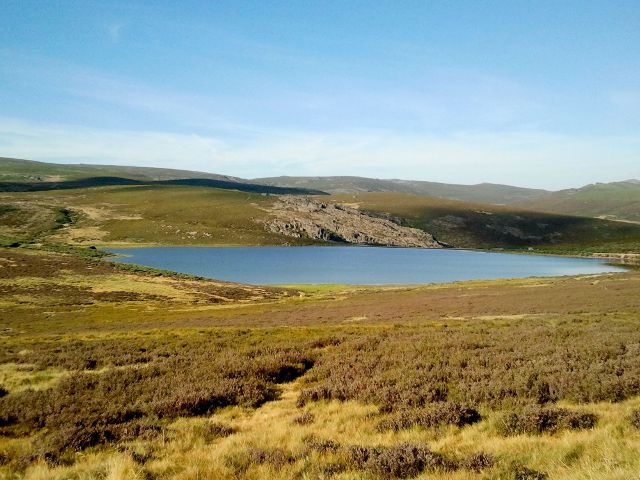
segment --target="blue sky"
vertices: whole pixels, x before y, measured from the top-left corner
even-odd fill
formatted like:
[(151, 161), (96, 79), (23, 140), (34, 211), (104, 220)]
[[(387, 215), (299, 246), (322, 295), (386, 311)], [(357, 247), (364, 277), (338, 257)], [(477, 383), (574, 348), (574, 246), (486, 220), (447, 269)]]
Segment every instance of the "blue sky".
[(193, 169), (249, 177), (280, 175), (355, 175), (465, 183), (493, 182), (555, 189), (640, 176), (640, 3), (636, 1), (285, 1), (237, 2), (215, 1), (135, 2), (3, 0), (0, 18), (0, 155), (59, 162), (108, 163)]

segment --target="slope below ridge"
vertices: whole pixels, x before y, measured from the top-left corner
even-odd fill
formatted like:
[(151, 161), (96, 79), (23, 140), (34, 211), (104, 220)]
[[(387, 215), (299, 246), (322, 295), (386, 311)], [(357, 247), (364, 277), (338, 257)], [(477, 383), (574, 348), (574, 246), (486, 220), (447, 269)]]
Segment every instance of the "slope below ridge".
[(479, 203), (507, 204), (534, 199), (549, 193), (545, 190), (486, 183), (471, 185), (452, 184), (424, 181), (396, 179), (380, 179), (351, 176), (297, 177), (282, 176), (278, 177), (258, 178), (251, 180), (256, 183), (285, 187), (307, 188), (324, 191), (333, 194), (367, 192), (396, 192), (430, 196)]
[(216, 180), (231, 181), (241, 183), (247, 181), (238, 177), (220, 174), (186, 170), (151, 167), (89, 164), (80, 163), (76, 164), (70, 164), (53, 163), (3, 157), (0, 157), (0, 182), (46, 182), (75, 180), (92, 177), (119, 177), (137, 180), (155, 181), (191, 178), (203, 178)]
[(627, 181), (591, 184), (577, 189), (568, 189), (555, 192), (550, 192), (538, 198), (515, 203), (515, 205), (534, 210), (556, 213), (636, 222), (640, 222), (640, 180), (628, 180)]
[(544, 250), (557, 253), (589, 252), (636, 252), (640, 247), (640, 225), (609, 220), (536, 211), (518, 207), (474, 203), (395, 192), (361, 192), (346, 194), (337, 194), (327, 197), (324, 201), (337, 203), (377, 215), (382, 215), (402, 225), (421, 229), (435, 236), (438, 240), (457, 247), (491, 249), (495, 248)]

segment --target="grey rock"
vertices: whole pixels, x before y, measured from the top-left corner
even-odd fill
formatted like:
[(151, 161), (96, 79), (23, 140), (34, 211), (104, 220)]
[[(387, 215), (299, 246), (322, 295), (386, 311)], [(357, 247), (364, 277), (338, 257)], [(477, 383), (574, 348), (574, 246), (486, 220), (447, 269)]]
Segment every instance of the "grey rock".
[(297, 238), (305, 238), (354, 244), (386, 246), (432, 248), (440, 248), (444, 246), (428, 233), (418, 229), (402, 226), (388, 219), (376, 217), (347, 206), (314, 200), (307, 197), (293, 196), (282, 196), (273, 206), (270, 210), (271, 216), (265, 223), (266, 229), (275, 233)]

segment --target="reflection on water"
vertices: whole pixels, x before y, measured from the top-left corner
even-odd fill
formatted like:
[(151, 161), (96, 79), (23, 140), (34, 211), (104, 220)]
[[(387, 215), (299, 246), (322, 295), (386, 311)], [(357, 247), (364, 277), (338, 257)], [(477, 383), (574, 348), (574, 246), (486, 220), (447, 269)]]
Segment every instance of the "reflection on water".
[(160, 247), (121, 249), (109, 249), (110, 252), (128, 255), (113, 260), (229, 281), (258, 284), (404, 284), (443, 283), (461, 280), (571, 275), (624, 271), (621, 267), (609, 265), (605, 259), (572, 258), (445, 249), (420, 249), (400, 248), (311, 246), (307, 247)]

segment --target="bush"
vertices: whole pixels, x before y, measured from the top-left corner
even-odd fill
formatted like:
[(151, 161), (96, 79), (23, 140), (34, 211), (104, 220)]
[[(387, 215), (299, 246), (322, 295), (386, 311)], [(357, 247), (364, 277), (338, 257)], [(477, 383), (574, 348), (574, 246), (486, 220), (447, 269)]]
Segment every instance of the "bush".
[(293, 419), (293, 423), (299, 425), (308, 425), (313, 423), (315, 419), (314, 415), (310, 412), (309, 411), (305, 411)]
[[(207, 335), (182, 338), (169, 336), (154, 340), (111, 340), (91, 342), (70, 342), (47, 352), (31, 353), (44, 365), (68, 364), (74, 372), (65, 376), (49, 390), (26, 390), (0, 398), (0, 434), (23, 435), (43, 429), (35, 453), (54, 462), (62, 459), (66, 451), (75, 452), (101, 444), (111, 443), (156, 433), (163, 422), (181, 416), (205, 415), (225, 406), (236, 405), (255, 407), (278, 397), (279, 391), (276, 384), (299, 376), (314, 364), (307, 349), (286, 346), (280, 347), (255, 342), (247, 346), (236, 346), (231, 335), (218, 340)], [(233, 433), (229, 426), (212, 423), (202, 428), (206, 441)], [(85, 367), (98, 368), (118, 362), (130, 362), (121, 368), (108, 368), (99, 372), (84, 372)]]
[(395, 446), (371, 448), (356, 445), (349, 448), (350, 460), (354, 468), (367, 471), (384, 478), (404, 478), (413, 477), (425, 471), (449, 471), (457, 468), (457, 463), (447, 459), (443, 456), (430, 450), (427, 446), (404, 443)]
[(487, 453), (483, 452), (477, 452), (468, 457), (464, 462), (464, 466), (470, 470), (477, 472), (480, 472), (485, 469), (491, 468), (495, 464), (495, 460), (493, 456)]
[(410, 429), (415, 426), (419, 426), (425, 428), (430, 428), (445, 424), (455, 425), (461, 427), (475, 423), (481, 420), (479, 412), (473, 408), (466, 407), (456, 402), (442, 402), (430, 405), (427, 409), (420, 411), (407, 410), (396, 413), (379, 423), (377, 426), (378, 431)]
[(309, 435), (303, 439), (303, 441), (308, 450), (312, 450), (324, 453), (337, 452), (341, 447), (339, 443), (335, 441), (331, 440), (327, 440), (321, 439), (313, 435)]
[(4, 396), (8, 395), (9, 392), (8, 391), (3, 385), (0, 385), (0, 398), (4, 397)]
[(548, 480), (548, 474), (534, 470), (517, 463), (511, 465), (510, 470), (512, 480)]
[[(377, 405), (386, 410), (420, 409), (432, 403), (451, 402), (501, 409), (533, 404), (548, 405), (562, 399), (580, 403), (606, 401), (620, 401), (640, 394), (640, 356), (628, 354), (630, 346), (640, 342), (640, 331), (634, 331), (632, 325), (624, 322), (587, 321), (582, 323), (570, 322), (555, 326), (543, 319), (524, 323), (513, 323), (500, 328), (488, 328), (480, 323), (425, 330), (406, 328), (345, 338), (339, 345), (322, 351), (313, 369), (313, 383), (302, 390), (298, 399), (299, 405), (318, 400), (356, 400)], [(574, 342), (579, 334), (581, 342)]]
[(586, 413), (578, 412), (563, 408), (546, 408), (537, 406), (527, 408), (518, 413), (512, 412), (504, 416), (500, 426), (500, 430), (503, 435), (507, 436), (523, 434), (536, 435), (547, 433), (554, 433), (561, 430), (568, 429), (586, 429), (593, 428), (597, 422), (597, 416), (591, 413)]
[(201, 428), (200, 432), (204, 439), (204, 441), (208, 443), (216, 439), (221, 438), (227, 437), (233, 434), (237, 431), (236, 429), (223, 423), (218, 422), (214, 421), (207, 421)]
[(295, 458), (289, 453), (279, 448), (269, 449), (265, 449), (257, 447), (249, 447), (247, 450), (247, 455), (251, 463), (256, 464), (262, 464), (267, 463), (277, 469), (281, 468), (287, 464), (295, 461)]
[(307, 388), (302, 390), (299, 395), (297, 401), (296, 405), (299, 407), (303, 407), (309, 402), (330, 399), (332, 398), (345, 400), (345, 397), (341, 398), (336, 395), (327, 388), (321, 386), (317, 386), (319, 387)]
[(640, 409), (635, 409), (637, 410), (633, 410), (630, 416), (629, 420), (632, 426), (638, 429), (640, 429)]

